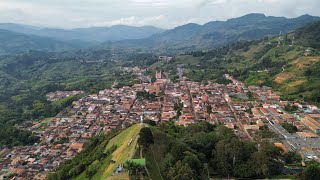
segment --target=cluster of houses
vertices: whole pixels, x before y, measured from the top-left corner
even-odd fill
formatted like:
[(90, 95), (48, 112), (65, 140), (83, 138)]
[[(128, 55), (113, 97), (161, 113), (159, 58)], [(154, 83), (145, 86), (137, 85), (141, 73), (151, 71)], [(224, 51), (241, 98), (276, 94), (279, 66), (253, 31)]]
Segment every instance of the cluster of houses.
[[(82, 151), (87, 140), (92, 137), (102, 133), (106, 134), (113, 129), (125, 128), (129, 125), (149, 120), (159, 123), (163, 123), (174, 120), (176, 125), (186, 126), (201, 121), (206, 121), (212, 124), (222, 123), (235, 132), (241, 138), (249, 140), (257, 133), (262, 126), (267, 126), (284, 139), (283, 147), (290, 150), (298, 150), (305, 158), (310, 157), (316, 160), (320, 157), (320, 140), (318, 136), (320, 132), (320, 113), (317, 107), (312, 105), (306, 105), (280, 100), (280, 96), (273, 92), (271, 88), (251, 86), (247, 87), (241, 82), (228, 75), (224, 76), (233, 83), (225, 84), (209, 83), (205, 85), (200, 83), (185, 80), (175, 83), (163, 77), (162, 72), (156, 72), (156, 82), (142, 82), (131, 87), (114, 88), (102, 90), (97, 94), (88, 95), (73, 103), (66, 116), (53, 118), (48, 122), (41, 122), (35, 123), (27, 129), (32, 131), (40, 137), (40, 142), (31, 146), (16, 146), (11, 149), (5, 148), (0, 149), (2, 155), (0, 159), (0, 178), (11, 176), (17, 179), (29, 178), (34, 179), (45, 179), (46, 175), (64, 161), (72, 158)], [(289, 123), (297, 127), (300, 132), (293, 134), (288, 133), (280, 124)], [(296, 105), (299, 111), (295, 114), (291, 114), (285, 111), (283, 107), (289, 104)], [(129, 69), (133, 73), (138, 74), (142, 78), (147, 78), (140, 69)], [(66, 97), (66, 93), (55, 92), (51, 99), (57, 99), (57, 95)], [(154, 98), (140, 97), (142, 92), (154, 96)], [(233, 99), (234, 95), (244, 100)], [(82, 93), (80, 90), (73, 93)]]
[(53, 92), (46, 94), (46, 96), (49, 101), (56, 101), (67, 97), (72, 96), (79, 94), (82, 94), (86, 92), (79, 90), (80, 91), (75, 90), (73, 91), (59, 91)]

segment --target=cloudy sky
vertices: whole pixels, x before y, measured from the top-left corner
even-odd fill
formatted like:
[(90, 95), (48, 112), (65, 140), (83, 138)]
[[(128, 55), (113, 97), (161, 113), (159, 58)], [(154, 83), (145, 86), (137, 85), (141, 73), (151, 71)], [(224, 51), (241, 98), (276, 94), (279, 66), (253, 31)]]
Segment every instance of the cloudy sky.
[(50, 27), (69, 28), (96, 26), (110, 26), (120, 24), (138, 26), (151, 25), (166, 28), (170, 28), (190, 22), (201, 24), (214, 20), (224, 20), (255, 12), (263, 13), (267, 15), (274, 16), (296, 17), (300, 15), (307, 14), (320, 16), (320, 0), (0, 0), (0, 23), (16, 23)]

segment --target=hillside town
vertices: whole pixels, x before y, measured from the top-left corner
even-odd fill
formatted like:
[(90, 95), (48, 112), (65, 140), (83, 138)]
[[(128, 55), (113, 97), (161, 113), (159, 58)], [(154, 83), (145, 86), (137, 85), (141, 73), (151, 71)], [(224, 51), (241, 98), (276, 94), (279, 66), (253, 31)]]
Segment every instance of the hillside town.
[[(187, 126), (194, 123), (205, 121), (215, 125), (222, 124), (233, 130), (235, 134), (245, 141), (253, 141), (260, 130), (266, 128), (275, 133), (277, 137), (270, 140), (276, 146), (280, 147), (285, 151), (296, 151), (301, 154), (303, 161), (320, 160), (320, 111), (316, 106), (309, 104), (304, 104), (296, 102), (282, 101), (280, 96), (273, 92), (271, 88), (252, 86), (246, 87), (244, 83), (227, 74), (223, 77), (231, 82), (227, 84), (208, 83), (204, 84), (190, 81), (183, 77), (176, 83), (167, 78), (165, 73), (160, 71), (155, 74), (155, 82), (143, 82), (129, 87), (115, 88), (102, 90), (95, 94), (88, 95), (73, 103), (66, 113), (55, 117), (47, 121), (36, 122), (26, 128), (40, 137), (40, 142), (30, 146), (19, 146), (11, 148), (1, 148), (0, 171), (0, 179), (7, 177), (18, 179), (45, 179), (47, 174), (65, 161), (72, 158), (82, 151), (86, 142), (91, 138), (100, 134), (106, 134), (114, 129), (122, 129), (136, 123), (142, 123), (148, 121), (153, 121), (157, 124), (173, 121), (178, 126)], [(53, 100), (84, 92), (77, 91), (73, 92), (61, 92), (49, 93), (48, 98)], [(298, 132), (290, 133), (281, 125), (290, 124), (298, 128)], [(144, 75), (144, 71), (137, 68), (133, 71), (140, 75), (139, 79), (152, 79)], [(295, 113), (290, 113), (284, 109), (288, 106), (296, 107)]]

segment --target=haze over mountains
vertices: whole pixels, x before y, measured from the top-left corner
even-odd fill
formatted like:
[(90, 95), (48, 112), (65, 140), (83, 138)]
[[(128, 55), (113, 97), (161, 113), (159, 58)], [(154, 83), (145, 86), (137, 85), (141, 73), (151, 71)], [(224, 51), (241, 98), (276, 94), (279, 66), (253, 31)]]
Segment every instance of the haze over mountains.
[(160, 49), (175, 51), (191, 51), (197, 49), (197, 50), (210, 49), (236, 41), (243, 40), (250, 40), (259, 39), (268, 36), (274, 36), (279, 34), (280, 32), (285, 33), (292, 31), (305, 25), (320, 20), (320, 18), (308, 15), (304, 15), (299, 17), (290, 19), (283, 17), (266, 16), (263, 14), (252, 13), (241, 17), (230, 19), (226, 21), (215, 21), (209, 22), (203, 25), (194, 24), (192, 23), (177, 27), (159, 34), (156, 34), (148, 38), (136, 40), (122, 41), (107, 44), (111, 47), (134, 47)]
[(3, 42), (0, 46), (0, 54), (21, 53), (30, 50), (58, 51), (72, 49), (89, 47), (108, 48), (141, 48), (145, 50), (165, 50), (171, 52), (177, 52), (190, 51), (202, 49), (210, 49), (224, 45), (234, 41), (259, 39), (264, 37), (277, 35), (281, 32), (284, 33), (292, 31), (307, 24), (320, 20), (320, 18), (308, 15), (304, 15), (299, 17), (290, 19), (283, 17), (266, 16), (263, 14), (253, 13), (241, 17), (230, 19), (226, 21), (214, 21), (201, 25), (191, 23), (180, 26), (170, 30), (166, 30), (151, 26), (135, 27), (122, 25), (118, 25), (110, 27), (101, 27), (81, 28), (68, 30), (64, 29), (41, 28), (32, 26), (6, 23), (0, 24), (1, 33), (0, 38), (1, 42)]
[(117, 41), (127, 39), (138, 39), (148, 37), (156, 33), (159, 33), (164, 31), (163, 29), (151, 26), (146, 26), (138, 27), (122, 25), (117, 25), (109, 27), (94, 27), (86, 28), (68, 29), (43, 28), (32, 26), (24, 25), (8, 23), (0, 24), (0, 29), (3, 29), (20, 33), (48, 37), (58, 40), (71, 41), (78, 40), (76, 41), (94, 42)]

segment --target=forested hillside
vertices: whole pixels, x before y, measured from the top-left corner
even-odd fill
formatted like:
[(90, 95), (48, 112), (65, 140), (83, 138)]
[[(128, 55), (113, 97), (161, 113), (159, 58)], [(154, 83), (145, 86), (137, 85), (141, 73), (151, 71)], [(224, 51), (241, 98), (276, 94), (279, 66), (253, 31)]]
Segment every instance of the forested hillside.
[(25, 53), (29, 51), (29, 50), (50, 51), (60, 51), (73, 49), (77, 48), (86, 47), (86, 45), (82, 44), (75, 43), (69, 42), (65, 42), (56, 40), (46, 37), (42, 37), (34, 35), (27, 35), (10, 31), (0, 29), (0, 55), (23, 53)]
[(163, 29), (151, 26), (146, 26), (138, 27), (122, 25), (117, 25), (109, 27), (93, 27), (83, 28), (69, 29), (47, 28), (39, 27), (24, 25), (8, 23), (0, 23), (0, 29), (2, 29), (14, 32), (22, 33), (28, 35), (34, 35), (51, 38), (62, 41), (78, 41), (82, 43), (96, 43), (110, 41), (117, 41), (127, 39), (136, 39), (145, 38), (157, 33), (160, 33), (164, 31)]

